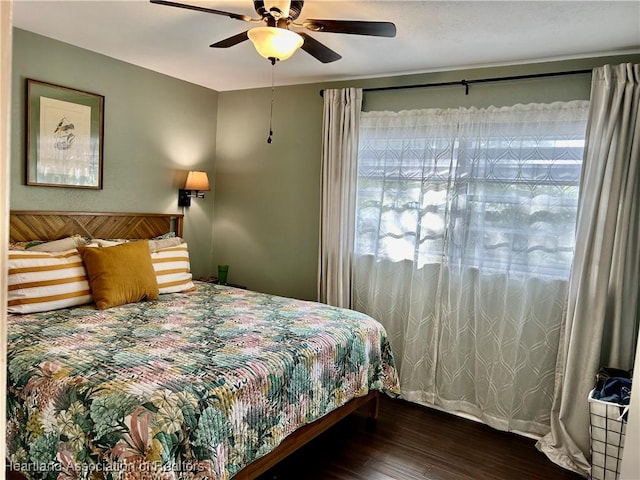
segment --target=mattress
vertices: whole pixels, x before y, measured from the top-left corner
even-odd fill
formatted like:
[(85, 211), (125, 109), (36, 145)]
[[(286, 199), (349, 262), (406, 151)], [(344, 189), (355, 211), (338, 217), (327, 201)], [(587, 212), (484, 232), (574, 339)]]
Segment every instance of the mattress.
[(29, 478), (168, 478), (229, 479), (243, 467), (273, 450), (290, 433), (373, 389), (395, 396), (400, 390), (386, 331), (376, 320), (355, 311), (196, 281), (193, 292), (161, 295), (160, 299), (98, 310), (93, 305), (8, 317), (7, 464)]

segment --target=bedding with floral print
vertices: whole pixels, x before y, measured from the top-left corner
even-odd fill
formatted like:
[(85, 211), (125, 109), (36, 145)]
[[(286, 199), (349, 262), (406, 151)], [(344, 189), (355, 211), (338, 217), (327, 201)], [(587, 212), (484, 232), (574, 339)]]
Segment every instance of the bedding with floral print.
[(374, 388), (395, 396), (400, 389), (385, 329), (370, 317), (354, 311), (196, 281), (194, 292), (164, 295), (156, 301), (131, 304), (100, 311), (90, 305), (57, 311), (8, 317), (7, 464), (31, 479), (186, 479), (229, 479), (247, 464), (273, 450), (287, 435)]

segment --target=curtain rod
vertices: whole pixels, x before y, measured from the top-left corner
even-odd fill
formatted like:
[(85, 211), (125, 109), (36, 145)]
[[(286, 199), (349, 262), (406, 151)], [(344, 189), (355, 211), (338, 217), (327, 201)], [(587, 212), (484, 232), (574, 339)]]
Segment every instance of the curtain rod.
[[(444, 82), (422, 84), (410, 85), (403, 85), (380, 87), (364, 88), (363, 92), (382, 91), (391, 90), (423, 88), (449, 86), (460, 85), (465, 87), (465, 95), (469, 95), (469, 89), (470, 85), (478, 83), (486, 83), (508, 81), (541, 78), (572, 75), (592, 73), (592, 69), (586, 69), (584, 70), (579, 70), (543, 73), (511, 76), (476, 79)], [(324, 93), (324, 88), (319, 92), (321, 97)]]

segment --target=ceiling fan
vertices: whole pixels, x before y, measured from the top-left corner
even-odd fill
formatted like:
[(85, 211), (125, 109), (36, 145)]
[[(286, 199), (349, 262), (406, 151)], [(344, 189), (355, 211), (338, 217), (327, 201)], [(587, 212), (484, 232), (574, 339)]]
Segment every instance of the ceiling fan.
[(305, 32), (294, 32), (289, 28), (304, 29), (313, 32), (337, 33), (386, 37), (396, 37), (396, 26), (390, 22), (338, 20), (305, 19), (300, 23), (296, 23), (304, 4), (304, 0), (254, 0), (254, 8), (259, 17), (255, 18), (246, 15), (227, 12), (200, 6), (181, 3), (168, 0), (150, 0), (151, 3), (187, 9), (224, 16), (241, 21), (265, 24), (261, 27), (256, 27), (209, 45), (214, 48), (228, 48), (247, 40), (251, 40), (259, 54), (268, 59), (274, 64), (278, 60), (288, 59), (299, 47), (322, 63), (329, 63), (342, 59), (340, 55)]

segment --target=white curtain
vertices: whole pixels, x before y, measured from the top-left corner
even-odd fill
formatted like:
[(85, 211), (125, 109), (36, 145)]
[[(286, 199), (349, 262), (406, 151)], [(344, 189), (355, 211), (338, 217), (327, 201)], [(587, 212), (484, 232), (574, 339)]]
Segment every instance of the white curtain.
[(362, 89), (352, 88), (330, 89), (324, 91), (322, 169), (318, 281), (318, 300), (331, 305), (347, 308), (351, 307), (356, 185), (356, 170), (358, 150), (359, 123), (362, 101)]
[(358, 177), (354, 287), (354, 307), (382, 321), (390, 335), (404, 398), (476, 418), (497, 428), (539, 436), (548, 433), (556, 360), (568, 294), (568, 279), (574, 244), (575, 220), (588, 102), (578, 101), (543, 105), (535, 104), (496, 108), (362, 113)]
[(556, 388), (551, 419), (552, 432), (538, 443), (538, 447), (557, 463), (586, 474), (589, 470), (589, 416), (587, 398), (599, 366), (609, 366), (627, 370), (632, 368), (638, 332), (638, 313), (640, 262), (640, 65), (624, 64), (616, 66), (607, 65), (594, 69), (593, 73), (587, 136), (577, 230), (577, 245), (569, 292), (569, 309), (563, 334), (564, 342), (559, 357)]

